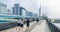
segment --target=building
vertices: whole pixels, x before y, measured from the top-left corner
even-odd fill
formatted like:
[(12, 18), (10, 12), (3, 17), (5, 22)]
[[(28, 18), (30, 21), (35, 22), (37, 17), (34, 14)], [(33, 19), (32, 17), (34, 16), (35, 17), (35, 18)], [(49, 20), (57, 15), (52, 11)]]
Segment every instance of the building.
[(33, 17), (37, 17), (39, 16), (35, 13), (34, 12)]
[(20, 7), (20, 15), (25, 16), (26, 9), (22, 7)]
[(20, 15), (20, 9), (19, 4), (14, 4), (14, 7), (12, 7), (13, 13), (13, 15)]
[(8, 15), (11, 15), (12, 14), (11, 9), (8, 9), (7, 12)]
[(25, 11), (25, 15), (28, 16), (28, 11)]
[(20, 15), (24, 16), (25, 14), (25, 8), (19, 6), (19, 4), (14, 4), (14, 7), (12, 7), (13, 13), (13, 15)]
[(3, 3), (0, 2), (0, 14), (7, 14), (7, 5)]
[(32, 17), (32, 12), (28, 12), (28, 16)]
[(14, 7), (12, 7), (13, 13), (13, 15), (19, 15), (24, 16), (28, 16), (32, 17), (32, 12), (26, 11), (28, 10), (24, 8), (19, 6), (19, 4), (14, 4)]
[(25, 16), (26, 16), (26, 9), (22, 7), (20, 7), (20, 15)]

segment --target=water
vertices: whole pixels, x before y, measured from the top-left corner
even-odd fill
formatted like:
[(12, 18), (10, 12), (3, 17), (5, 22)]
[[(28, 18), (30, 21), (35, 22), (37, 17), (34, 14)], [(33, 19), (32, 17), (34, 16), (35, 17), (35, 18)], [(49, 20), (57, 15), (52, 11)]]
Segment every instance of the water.
[(15, 23), (11, 24), (12, 21), (10, 20), (0, 20), (0, 30), (2, 30), (15, 26), (13, 25), (17, 25)]
[(3, 23), (7, 23), (12, 21), (4, 20), (0, 20), (0, 24)]
[[(51, 32), (60, 32), (60, 31), (59, 28), (60, 30), (59, 24), (50, 22), (48, 22)], [(57, 25), (58, 25), (58, 26), (57, 27)]]
[(55, 27), (58, 27), (60, 30), (60, 23), (52, 23), (57, 26)]

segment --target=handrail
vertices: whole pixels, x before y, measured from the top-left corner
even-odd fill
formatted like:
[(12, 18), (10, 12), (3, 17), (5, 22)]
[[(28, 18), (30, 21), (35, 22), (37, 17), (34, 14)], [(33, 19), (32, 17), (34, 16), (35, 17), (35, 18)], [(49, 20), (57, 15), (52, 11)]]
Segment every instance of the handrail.
[(47, 21), (47, 23), (48, 25), (51, 30), (51, 32), (60, 32), (60, 30), (57, 28), (59, 27), (57, 27), (49, 21)]

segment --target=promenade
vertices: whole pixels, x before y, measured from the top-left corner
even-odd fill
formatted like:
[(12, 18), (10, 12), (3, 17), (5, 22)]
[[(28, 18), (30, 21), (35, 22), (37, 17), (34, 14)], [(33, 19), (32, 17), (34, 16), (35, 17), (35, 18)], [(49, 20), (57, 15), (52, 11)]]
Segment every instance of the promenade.
[(50, 31), (46, 30), (45, 24), (46, 26), (46, 21), (44, 20), (40, 20), (37, 24), (36, 21), (30, 23), (30, 29), (27, 31), (26, 30), (26, 25), (25, 23), (23, 31), (19, 31), (15, 29), (19, 26), (11, 28), (1, 31), (0, 32), (49, 32)]
[(49, 27), (48, 26), (46, 21), (45, 20), (41, 20), (41, 23), (37, 23), (39, 24), (30, 32), (51, 32)]

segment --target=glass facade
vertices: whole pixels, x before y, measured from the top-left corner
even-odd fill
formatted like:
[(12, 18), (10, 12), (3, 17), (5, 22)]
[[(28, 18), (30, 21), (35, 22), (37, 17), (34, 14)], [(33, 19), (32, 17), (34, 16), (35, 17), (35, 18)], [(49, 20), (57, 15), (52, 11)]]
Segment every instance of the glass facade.
[(20, 7), (20, 15), (22, 15), (22, 7)]
[(13, 14), (16, 15), (20, 15), (24, 16), (25, 14), (25, 10), (24, 12), (25, 9), (24, 8), (19, 6), (19, 4), (14, 4), (14, 7), (12, 7), (13, 11)]
[(0, 14), (7, 14), (7, 5), (0, 2)]
[(39, 16), (35, 13), (34, 12), (32, 16), (34, 17), (38, 17)]
[(16, 15), (22, 15), (22, 7), (19, 6), (19, 4), (14, 4), (14, 7), (12, 7), (13, 11), (13, 14)]
[(28, 16), (32, 17), (32, 12), (28, 12)]
[(14, 4), (14, 7), (12, 7), (13, 11), (13, 14), (16, 15), (20, 15), (20, 9), (19, 4)]

